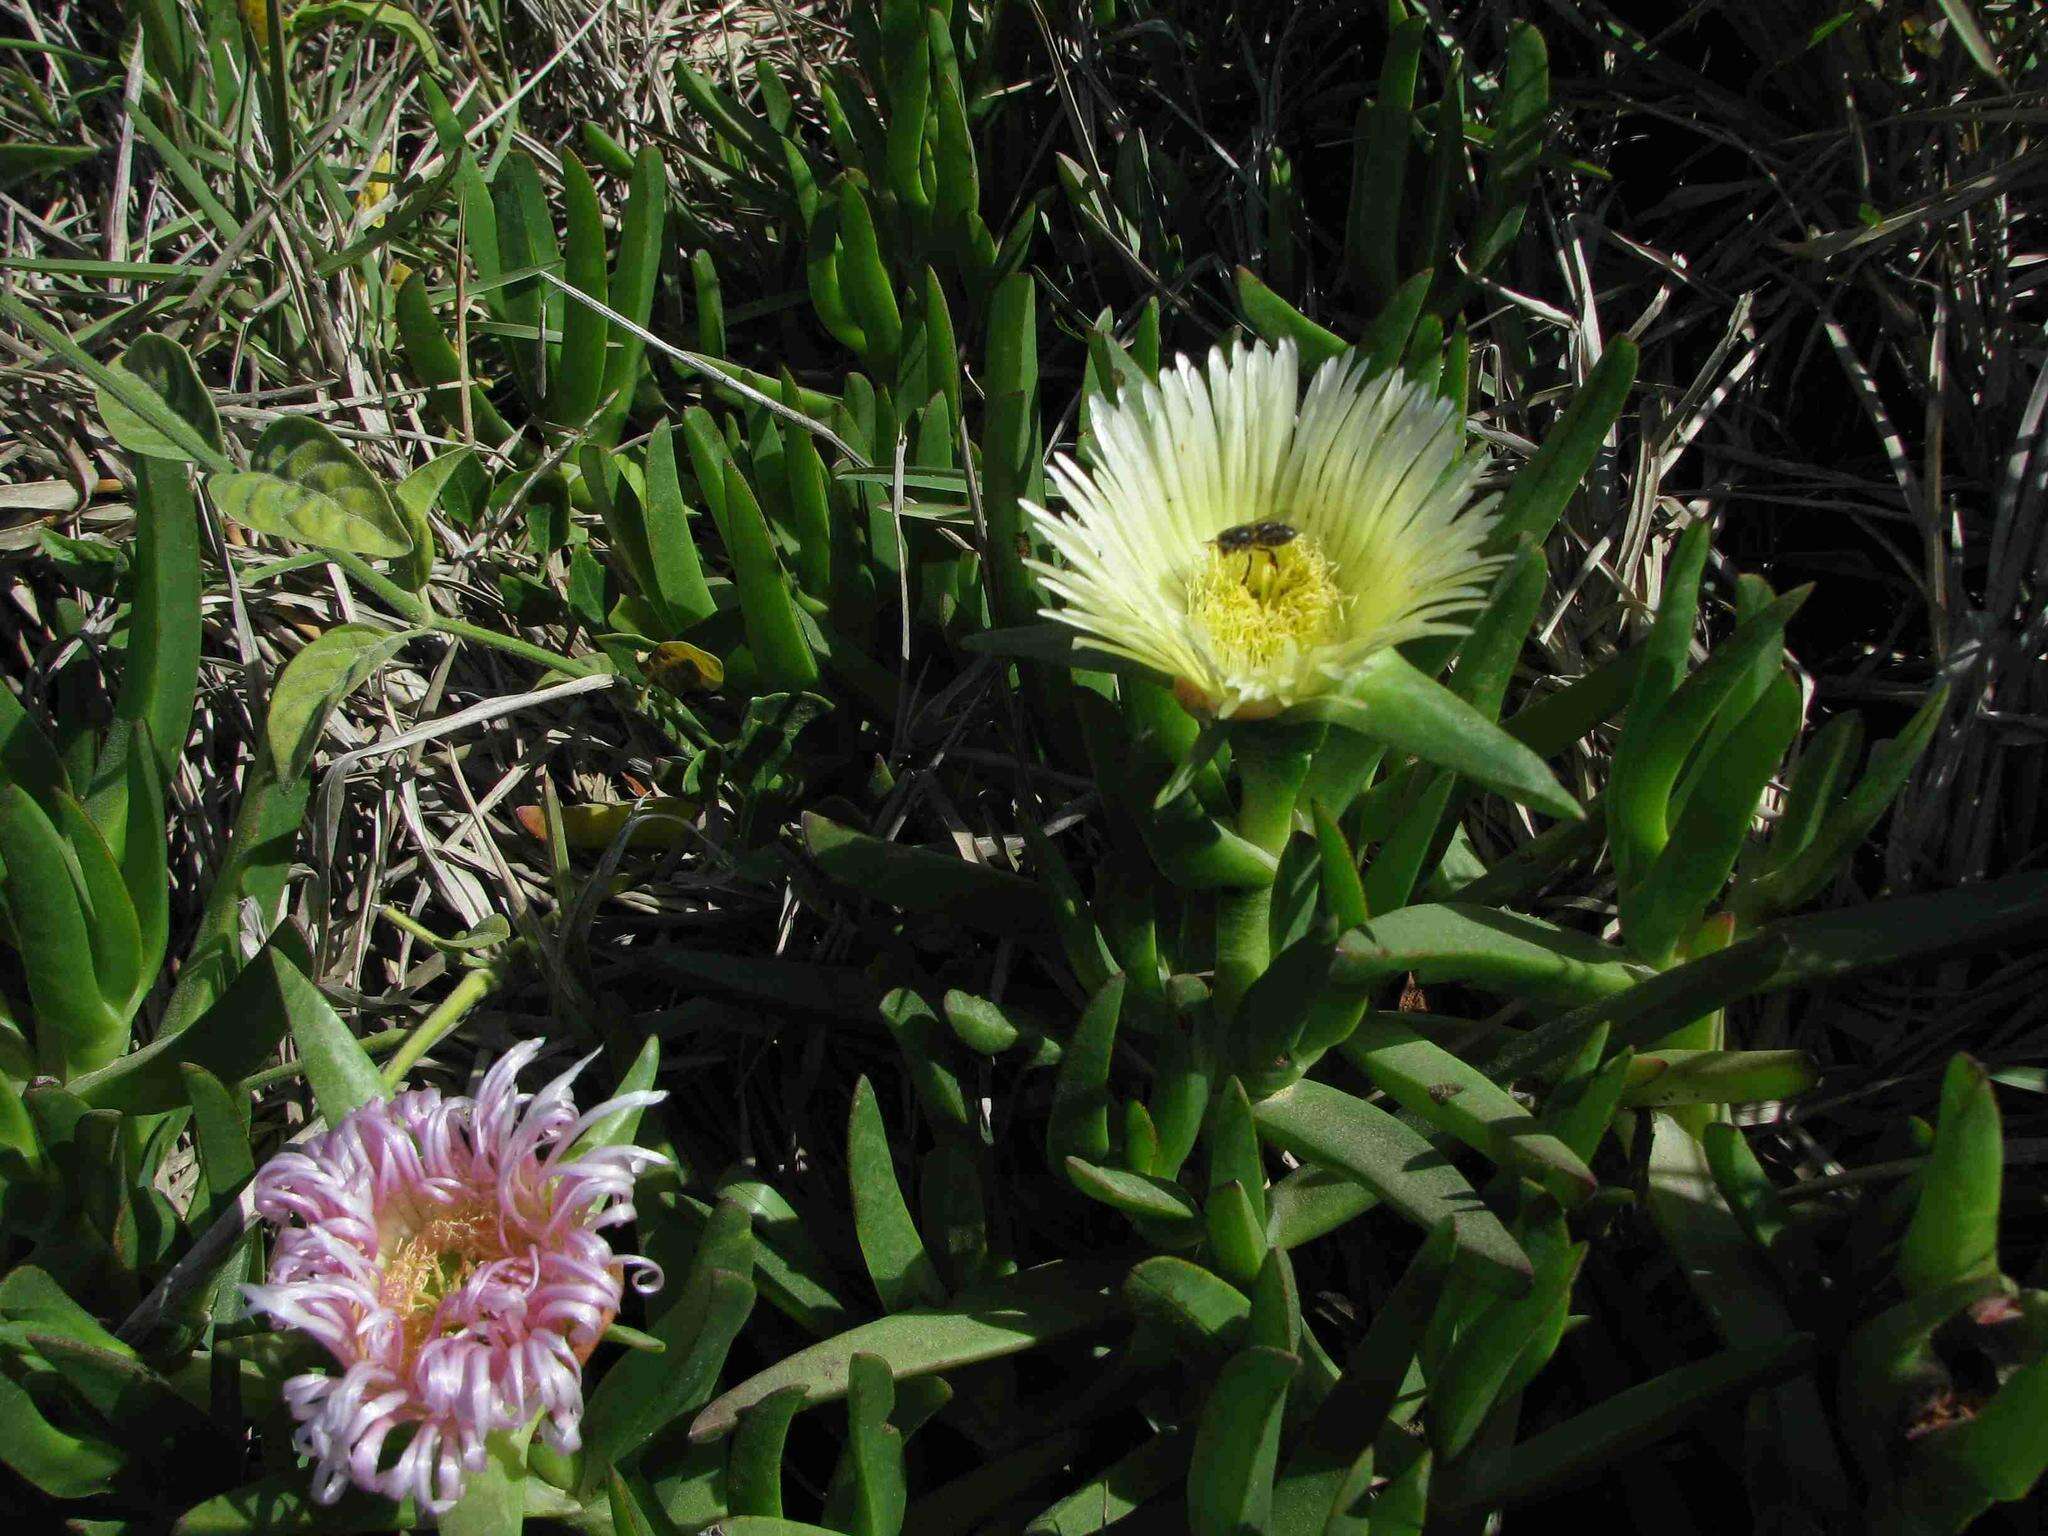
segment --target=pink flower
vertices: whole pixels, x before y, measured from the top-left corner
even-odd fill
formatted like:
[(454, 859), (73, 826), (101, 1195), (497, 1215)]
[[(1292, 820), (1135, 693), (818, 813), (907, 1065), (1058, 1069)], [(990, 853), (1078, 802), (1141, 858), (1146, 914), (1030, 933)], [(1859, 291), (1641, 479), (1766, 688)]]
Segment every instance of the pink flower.
[(251, 1308), (315, 1338), (341, 1366), (339, 1374), (299, 1374), (283, 1391), (299, 1425), (294, 1446), (315, 1462), (313, 1496), (330, 1504), (349, 1483), (439, 1514), (458, 1500), (468, 1474), (484, 1467), (488, 1434), (522, 1428), (544, 1414), (543, 1441), (563, 1453), (576, 1449), (582, 1406), (581, 1368), (618, 1312), (628, 1267), (642, 1269), (635, 1288), (652, 1289), (661, 1279), (648, 1260), (613, 1253), (600, 1229), (631, 1220), (634, 1178), (662, 1156), (630, 1145), (571, 1152), (584, 1133), (618, 1113), (662, 1100), (662, 1092), (628, 1093), (579, 1115), (569, 1090), (589, 1057), (523, 1101), (513, 1082), (542, 1046), (532, 1040), (513, 1047), (490, 1069), (475, 1100), (422, 1089), (363, 1105), (327, 1132), (273, 1158), (255, 1178), (254, 1209), (277, 1228), (268, 1285), (243, 1287)]

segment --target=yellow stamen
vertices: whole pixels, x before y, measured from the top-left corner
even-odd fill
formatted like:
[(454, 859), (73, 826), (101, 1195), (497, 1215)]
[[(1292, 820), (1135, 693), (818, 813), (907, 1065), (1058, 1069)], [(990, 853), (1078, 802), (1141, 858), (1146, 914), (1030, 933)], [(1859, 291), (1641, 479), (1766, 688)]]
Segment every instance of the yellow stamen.
[(441, 1300), (461, 1285), (482, 1261), (500, 1256), (495, 1224), (480, 1207), (439, 1213), (412, 1232), (388, 1237), (382, 1281), (383, 1300), (403, 1317), (408, 1354), (427, 1341)]
[(1255, 671), (1273, 664), (1285, 655), (1332, 639), (1346, 599), (1335, 581), (1330, 564), (1307, 535), (1278, 548), (1228, 551), (1210, 548), (1188, 579), (1189, 614), (1204, 626), (1211, 640), (1234, 671)]

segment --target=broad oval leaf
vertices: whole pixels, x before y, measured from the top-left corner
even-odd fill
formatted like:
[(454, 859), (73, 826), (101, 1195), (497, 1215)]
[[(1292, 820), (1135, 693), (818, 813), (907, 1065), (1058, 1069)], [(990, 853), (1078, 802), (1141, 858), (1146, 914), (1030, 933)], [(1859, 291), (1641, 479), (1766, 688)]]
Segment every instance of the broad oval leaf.
[(332, 431), (307, 417), (289, 415), (274, 422), (259, 439), (250, 470), (210, 475), (207, 485), (222, 513), (257, 531), (320, 548), (342, 550), (375, 558), (398, 559), (414, 552), (414, 536), (383, 483)]
[(395, 632), (365, 623), (344, 623), (317, 637), (289, 661), (276, 683), (266, 724), (266, 737), (281, 778), (296, 779), (307, 771), (330, 711), (422, 630), (410, 629)]
[(116, 442), (133, 454), (184, 462), (204, 462), (204, 456), (192, 450), (195, 440), (218, 453), (224, 448), (217, 409), (188, 352), (169, 337), (151, 334), (138, 338), (113, 367), (121, 382), (148, 392), (149, 399), (136, 398), (132, 390), (118, 393), (103, 383), (95, 391), (103, 423)]

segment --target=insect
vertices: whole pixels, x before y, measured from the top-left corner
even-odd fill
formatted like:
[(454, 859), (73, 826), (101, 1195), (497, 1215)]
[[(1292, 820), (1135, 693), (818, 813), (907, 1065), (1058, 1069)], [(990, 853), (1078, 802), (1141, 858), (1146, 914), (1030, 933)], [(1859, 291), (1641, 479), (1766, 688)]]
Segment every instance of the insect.
[(1235, 525), (1225, 528), (1211, 541), (1220, 552), (1230, 553), (1258, 550), (1275, 550), (1293, 542), (1299, 535), (1298, 530), (1286, 523), (1275, 521), (1262, 521)]
[(1453, 1082), (1440, 1082), (1428, 1085), (1427, 1092), (1432, 1101), (1441, 1105), (1464, 1091), (1463, 1085)]

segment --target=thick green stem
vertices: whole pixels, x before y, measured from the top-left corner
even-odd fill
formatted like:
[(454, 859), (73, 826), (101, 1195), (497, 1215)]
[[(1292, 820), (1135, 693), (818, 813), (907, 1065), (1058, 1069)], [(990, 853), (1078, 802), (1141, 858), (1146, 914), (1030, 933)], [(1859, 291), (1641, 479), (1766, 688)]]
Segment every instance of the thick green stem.
[(494, 632), (460, 620), (435, 618), (428, 621), (428, 627), (438, 632), (488, 646), (570, 676), (582, 676), (594, 671), (593, 658), (569, 658), (518, 638)]
[(1214, 977), (1214, 998), (1225, 1019), (1232, 1015), (1248, 987), (1262, 974), (1270, 960), (1270, 921), (1272, 888), (1270, 884), (1250, 888), (1228, 889), (1218, 893), (1215, 920), (1216, 953)]
[(325, 556), (344, 569), (351, 578), (408, 623), (493, 648), (552, 670), (576, 677), (592, 672), (595, 658), (568, 658), (525, 640), (437, 614), (430, 605), (374, 569), (368, 562), (353, 553), (338, 550), (325, 552)]
[[(1275, 865), (1293, 830), (1296, 804), (1320, 730), (1268, 725), (1253, 725), (1233, 733), (1232, 749), (1240, 790), (1236, 832), (1275, 859)], [(1225, 890), (1218, 894), (1216, 912), (1216, 955), (1214, 997), (1223, 1018), (1230, 1018), (1249, 986), (1264, 972), (1270, 958), (1271, 877), (1259, 886)]]
[(386, 1085), (395, 1088), (402, 1083), (414, 1065), (497, 987), (505, 975), (502, 966), (494, 962), (468, 971), (452, 990), (414, 1030), (385, 1065), (382, 1075)]

